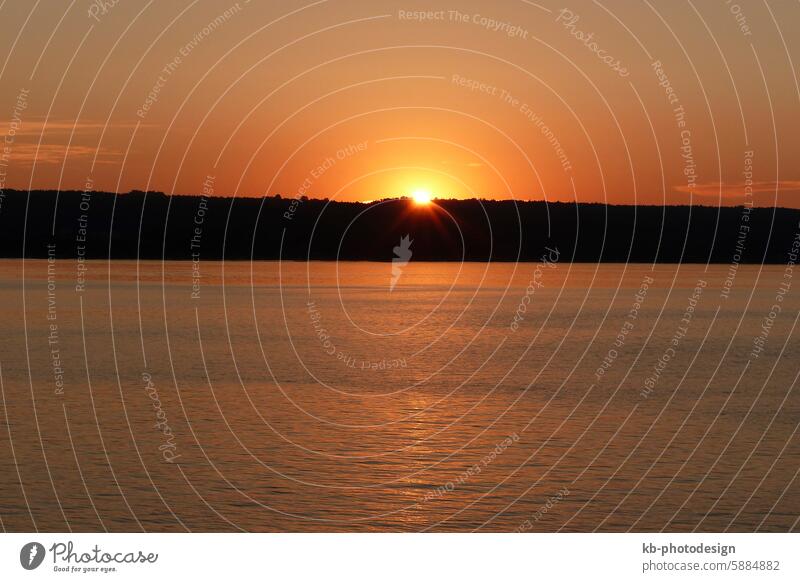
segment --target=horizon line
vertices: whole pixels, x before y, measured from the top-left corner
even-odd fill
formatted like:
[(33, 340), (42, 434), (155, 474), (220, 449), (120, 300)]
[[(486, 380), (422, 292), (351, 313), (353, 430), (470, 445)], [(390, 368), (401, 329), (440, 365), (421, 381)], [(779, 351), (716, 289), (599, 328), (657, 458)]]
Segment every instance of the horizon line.
[[(146, 190), (132, 189), (125, 192), (101, 190), (60, 189), (32, 188), (28, 189), (6, 188), (0, 190), (0, 197), (12, 193), (54, 192), (58, 194), (72, 192), (120, 196), (133, 195), (158, 195), (168, 197), (176, 197), (218, 199), (261, 199), (300, 200), (332, 203), (369, 205), (393, 201), (405, 201), (415, 203), (410, 195), (390, 196), (368, 200), (338, 200), (329, 198), (303, 195), (286, 196), (279, 193), (258, 195), (184, 193), (177, 192), (167, 193), (160, 190)], [(663, 208), (739, 208), (800, 210), (800, 207), (737, 203), (733, 204), (685, 203), (644, 204), (638, 203), (620, 203), (597, 201), (558, 200), (509, 198), (482, 198), (432, 197), (430, 202), (473, 202), (502, 203), (507, 202), (549, 204), (592, 205), (620, 207)]]

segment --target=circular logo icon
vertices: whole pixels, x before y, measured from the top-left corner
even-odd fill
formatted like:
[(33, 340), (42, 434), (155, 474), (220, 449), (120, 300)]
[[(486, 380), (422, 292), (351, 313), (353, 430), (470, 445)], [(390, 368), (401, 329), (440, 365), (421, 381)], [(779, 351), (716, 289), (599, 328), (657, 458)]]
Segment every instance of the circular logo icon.
[(20, 552), (20, 562), (23, 568), (27, 570), (32, 570), (41, 565), (45, 557), (45, 549), (43, 545), (37, 542), (30, 542), (23, 546)]

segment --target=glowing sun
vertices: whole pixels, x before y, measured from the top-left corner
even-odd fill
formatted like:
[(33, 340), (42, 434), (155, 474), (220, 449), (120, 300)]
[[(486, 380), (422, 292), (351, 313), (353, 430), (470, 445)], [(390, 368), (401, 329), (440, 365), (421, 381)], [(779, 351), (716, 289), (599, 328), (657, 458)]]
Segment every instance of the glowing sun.
[(422, 189), (418, 189), (413, 191), (411, 196), (413, 200), (416, 204), (423, 205), (430, 204), (432, 198), (431, 194), (428, 190)]

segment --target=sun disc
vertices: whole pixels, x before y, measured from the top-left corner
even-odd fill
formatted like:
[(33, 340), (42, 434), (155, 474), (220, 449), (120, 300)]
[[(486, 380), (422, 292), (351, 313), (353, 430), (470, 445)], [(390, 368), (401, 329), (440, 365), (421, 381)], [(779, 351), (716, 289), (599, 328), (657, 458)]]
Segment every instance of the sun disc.
[(418, 189), (412, 192), (412, 198), (416, 204), (424, 205), (431, 203), (431, 195), (429, 191), (422, 189)]

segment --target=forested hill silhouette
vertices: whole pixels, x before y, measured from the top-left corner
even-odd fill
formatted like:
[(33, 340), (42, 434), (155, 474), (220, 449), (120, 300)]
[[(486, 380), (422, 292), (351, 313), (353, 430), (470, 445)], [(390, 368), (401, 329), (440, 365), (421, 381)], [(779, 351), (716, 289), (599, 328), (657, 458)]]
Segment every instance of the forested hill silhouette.
[(127, 194), (12, 190), (0, 194), (0, 256), (7, 257), (47, 258), (49, 249), (58, 258), (179, 259), (211, 260), (215, 259), (364, 260), (391, 261), (401, 238), (410, 235), (413, 260), (539, 261), (546, 247), (559, 250), (560, 259), (581, 262), (650, 262), (787, 263), (797, 234), (800, 210), (732, 207), (644, 206), (469, 200), (442, 200), (425, 207), (403, 199), (385, 200), (368, 204), (274, 197), (248, 198), (177, 196), (135, 191)]

